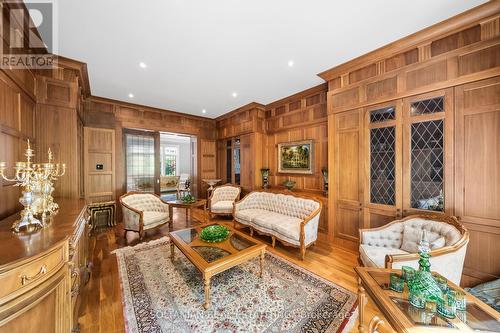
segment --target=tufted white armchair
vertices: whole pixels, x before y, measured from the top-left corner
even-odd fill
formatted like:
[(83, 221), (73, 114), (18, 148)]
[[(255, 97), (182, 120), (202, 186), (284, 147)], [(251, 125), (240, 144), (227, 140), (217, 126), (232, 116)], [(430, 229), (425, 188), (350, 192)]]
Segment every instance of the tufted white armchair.
[(128, 231), (138, 232), (141, 240), (143, 238), (145, 230), (156, 228), (166, 223), (170, 222), (169, 208), (168, 204), (162, 201), (159, 196), (151, 193), (137, 192), (128, 192), (119, 198), (122, 207), (124, 228), (126, 230), (125, 237)]
[(461, 278), (467, 245), (469, 240), (469, 234), (465, 227), (459, 223), (455, 217), (436, 215), (414, 215), (390, 223), (381, 227), (372, 229), (360, 229), (359, 259), (364, 266), (399, 269), (403, 266), (418, 268), (418, 261), (419, 257), (417, 247), (423, 234), (430, 243), (431, 250), (430, 254), (431, 270), (439, 273), (459, 286)]
[(210, 196), (208, 204), (209, 208), (210, 216), (212, 217), (215, 215), (232, 215), (233, 211), (233, 205), (237, 199), (239, 201), (241, 191), (240, 187), (228, 184), (216, 187), (215, 187)]

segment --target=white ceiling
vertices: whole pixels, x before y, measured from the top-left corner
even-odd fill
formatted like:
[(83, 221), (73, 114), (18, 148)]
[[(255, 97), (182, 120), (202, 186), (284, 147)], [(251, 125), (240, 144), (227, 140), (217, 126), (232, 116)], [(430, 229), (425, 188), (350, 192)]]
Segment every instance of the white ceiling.
[[(205, 116), (215, 117), (253, 101), (265, 104), (321, 83), (318, 73), (485, 2), (485, 0), (406, 0), (355, 0), (343, 1), (321, 0), (314, 1), (282, 0), (147, 0), (56, 0), (58, 4), (59, 54), (88, 63), (92, 95), (99, 96), (202, 116), (202, 109), (207, 109)], [(141, 61), (149, 66), (145, 69), (139, 67)], [(293, 60), (294, 66), (288, 67), (289, 60)], [(134, 94), (134, 98), (128, 98), (129, 93)]]

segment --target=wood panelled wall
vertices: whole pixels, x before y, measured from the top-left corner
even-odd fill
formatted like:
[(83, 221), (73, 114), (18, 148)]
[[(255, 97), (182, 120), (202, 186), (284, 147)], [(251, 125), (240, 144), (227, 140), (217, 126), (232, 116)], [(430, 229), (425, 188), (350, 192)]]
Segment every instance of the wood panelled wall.
[[(36, 103), (34, 95), (35, 76), (27, 69), (22, 76), (17, 72), (0, 70), (0, 161), (6, 161), (8, 166), (5, 174), (10, 177), (14, 175), (12, 167), (16, 161), (24, 160), (24, 150), (26, 147), (28, 138), (35, 146), (35, 113)], [(20, 187), (14, 187), (12, 183), (0, 179), (0, 219), (6, 218), (22, 207), (18, 202), (20, 194)]]
[(56, 161), (66, 163), (66, 174), (55, 183), (55, 195), (64, 198), (76, 198), (80, 197), (81, 162), (83, 158), (81, 141), (82, 137), (83, 122), (81, 116), (81, 94), (78, 76), (78, 72), (67, 68), (57, 68), (53, 70), (40, 72), (37, 76), (37, 102), (35, 122), (37, 137), (36, 152), (40, 160), (46, 159), (49, 147), (54, 155)]
[[(375, 211), (369, 201), (369, 161), (366, 146), (368, 132), (364, 118), (371, 108), (390, 103), (408, 113), (408, 103), (416, 98), (438, 95), (445, 97), (445, 177), (444, 181), (446, 213), (456, 215), (470, 232), (470, 243), (468, 248), (462, 284), (470, 285), (500, 277), (500, 262), (497, 257), (500, 239), (500, 211), (497, 206), (500, 199), (499, 173), (500, 139), (500, 92), (499, 88), (500, 72), (500, 1), (492, 1), (320, 74), (328, 83), (327, 103), (328, 107), (328, 140), (330, 175), (329, 218), (333, 223), (335, 242), (356, 249), (359, 240), (358, 229), (380, 226), (395, 218), (415, 213), (416, 209), (402, 209), (396, 204), (393, 211)], [(403, 149), (403, 161), (408, 161), (408, 133), (406, 128), (402, 136), (396, 139), (396, 144), (407, 148)], [(403, 188), (408, 189), (408, 174), (403, 174)], [(407, 195), (405, 190), (403, 194), (403, 202)], [(398, 168), (396, 175), (402, 171)], [(380, 217), (373, 219), (374, 214)]]
[[(282, 183), (288, 179), (296, 181), (295, 192), (300, 195), (311, 196), (323, 203), (323, 210), (319, 227), (322, 239), (333, 238), (328, 223), (328, 203), (323, 193), (323, 182), (321, 169), (328, 166), (328, 139), (326, 102), (327, 84), (322, 84), (279, 100), (265, 106), (257, 103), (249, 104), (217, 118), (217, 170), (218, 178), (222, 179), (223, 183), (230, 182), (226, 175), (227, 155), (226, 157), (227, 141), (236, 137), (240, 139), (241, 173), (240, 185), (245, 193), (262, 188), (261, 168), (270, 168), (270, 184), (275, 191), (283, 188)], [(314, 172), (310, 175), (303, 175), (278, 173), (278, 153), (277, 148), (279, 143), (304, 140), (314, 140)]]
[(262, 157), (262, 150), (265, 130), (266, 126), (265, 119), (265, 106), (257, 103), (251, 103), (242, 107), (232, 111), (216, 119), (217, 133), (217, 177), (222, 179), (222, 183), (228, 183), (232, 180), (227, 178), (227, 161), (226, 148), (227, 141), (237, 137), (240, 139), (240, 150), (241, 159), (240, 164), (242, 170), (240, 184), (243, 190), (248, 192), (261, 186), (260, 170), (263, 166)]
[[(115, 199), (115, 180), (116, 176), (115, 149), (115, 134), (114, 129), (109, 129), (84, 127), (84, 162), (85, 198), (87, 202), (95, 202), (110, 201)], [(100, 170), (97, 166), (97, 164), (103, 167)]]
[[(67, 166), (67, 173), (56, 184), (55, 196), (72, 197), (79, 197), (79, 171), (78, 126), (78, 119), (79, 99), (82, 91), (79, 87), (83, 79), (78, 69), (72, 68), (65, 59), (61, 58), (60, 62), (53, 70), (45, 71), (26, 69), (0, 69), (0, 160), (8, 162), (8, 175), (12, 176), (12, 166), (15, 161), (25, 160), (24, 154), (26, 147), (27, 139), (29, 139), (35, 151), (35, 162), (45, 161), (47, 157), (47, 149), (51, 147), (57, 161), (65, 162)], [(18, 202), (20, 194), (18, 187), (13, 187), (11, 183), (0, 181), (0, 218), (8, 216), (21, 208)], [(8, 36), (2, 35), (2, 43), (7, 47), (10, 42)], [(5, 10), (1, 12), (6, 22), (10, 20), (9, 12)], [(28, 32), (20, 27), (20, 31)]]
[[(321, 169), (328, 166), (328, 153), (327, 144), (328, 138), (327, 123), (326, 100), (327, 85), (323, 84), (272, 103), (266, 106), (266, 123), (267, 133), (264, 148), (264, 154), (263, 165), (270, 169), (270, 181), (273, 186), (278, 186), (288, 179), (295, 181), (297, 189), (321, 193), (324, 189)], [(303, 140), (313, 140), (314, 148), (313, 175), (304, 175), (278, 173), (278, 144)]]
[[(204, 195), (201, 179), (209, 176), (202, 172), (202, 168), (213, 163), (208, 155), (216, 155), (215, 146), (202, 146), (202, 140), (214, 141), (216, 137), (215, 120), (180, 113), (103, 98), (91, 96), (84, 102), (84, 124), (88, 127), (114, 129), (115, 135), (116, 172), (114, 189), (115, 197), (121, 196), (125, 191), (126, 186), (125, 177), (125, 157), (123, 143), (123, 129), (136, 129), (179, 133), (197, 136), (198, 140), (198, 152), (204, 151), (205, 156), (199, 154), (196, 184), (198, 189), (202, 189), (199, 194)], [(215, 166), (205, 168), (215, 170)], [(211, 153), (206, 150), (213, 149)]]

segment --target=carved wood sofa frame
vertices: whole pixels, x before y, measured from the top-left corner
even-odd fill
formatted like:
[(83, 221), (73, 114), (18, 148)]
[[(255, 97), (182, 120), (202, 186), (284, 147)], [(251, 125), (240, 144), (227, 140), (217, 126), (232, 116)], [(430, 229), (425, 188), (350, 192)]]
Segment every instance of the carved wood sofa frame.
[[(147, 194), (152, 195), (156, 197), (161, 200), (164, 204), (168, 205), (166, 201), (165, 201), (158, 195), (154, 193), (148, 192), (134, 191), (132, 191), (120, 196), (119, 201), (121, 205), (130, 210), (140, 215), (139, 224), (139, 239), (142, 240), (144, 236), (145, 231), (144, 229), (143, 212), (132, 207), (123, 202), (122, 198), (124, 198), (130, 195), (139, 194)], [(147, 230), (152, 230), (157, 229), (169, 223), (171, 219), (169, 218), (166, 223), (164, 223)], [(129, 230), (130, 231), (137, 232), (136, 230), (130, 229), (125, 228), (125, 223), (124, 226), (125, 233), (124, 236), (126, 241), (126, 235)]]
[[(254, 232), (260, 235), (270, 236), (272, 240), (272, 247), (274, 248), (276, 244), (276, 239), (278, 239), (282, 244), (300, 249), (300, 257), (303, 261), (305, 258), (306, 249), (310, 247), (315, 245), (316, 241), (312, 242), (305, 246), (305, 227), (308, 222), (321, 213), (322, 208), (322, 204), (321, 202), (311, 198), (296, 195), (290, 191), (276, 192), (271, 192), (263, 190), (257, 190), (250, 193), (257, 192), (261, 192), (277, 194), (281, 194), (290, 195), (302, 199), (316, 201), (319, 205), (319, 207), (301, 222), (300, 229), (299, 241), (300, 245), (296, 245), (283, 240), (276, 236), (257, 229), (252, 226), (244, 224), (239, 222), (234, 219), (235, 208), (235, 204), (233, 204), (233, 224), (236, 229), (241, 226), (244, 227), (248, 227), (250, 230), (250, 234), (252, 237)], [(246, 197), (245, 197), (236, 203), (243, 202)]]
[[(374, 228), (359, 229), (360, 239), (360, 243), (363, 244), (363, 232), (370, 231), (382, 230), (393, 224), (406, 221), (411, 219), (418, 218), (435, 221), (443, 222), (454, 226), (461, 234), (461, 238), (454, 244), (450, 246), (446, 246), (429, 252), (431, 257), (435, 257), (455, 252), (462, 247), (467, 245), (469, 238), (469, 231), (460, 223), (456, 217), (442, 214), (417, 214), (415, 215), (411, 215), (401, 219), (393, 221), (380, 227)], [(392, 265), (396, 262), (418, 260), (420, 255), (417, 253), (411, 253), (409, 254), (396, 254), (392, 255), (388, 254), (385, 257), (385, 268), (392, 269)], [(358, 257), (358, 262), (362, 265), (361, 257)]]

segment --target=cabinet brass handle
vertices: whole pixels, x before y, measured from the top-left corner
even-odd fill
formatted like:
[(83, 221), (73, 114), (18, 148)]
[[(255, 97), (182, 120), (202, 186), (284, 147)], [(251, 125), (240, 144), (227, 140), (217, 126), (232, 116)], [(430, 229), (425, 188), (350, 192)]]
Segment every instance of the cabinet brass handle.
[(23, 286), (32, 280), (33, 280), (37, 278), (42, 275), (44, 275), (47, 271), (47, 269), (45, 265), (42, 265), (38, 273), (33, 276), (30, 277), (26, 275), (22, 275), (21, 278), (21, 282)]

